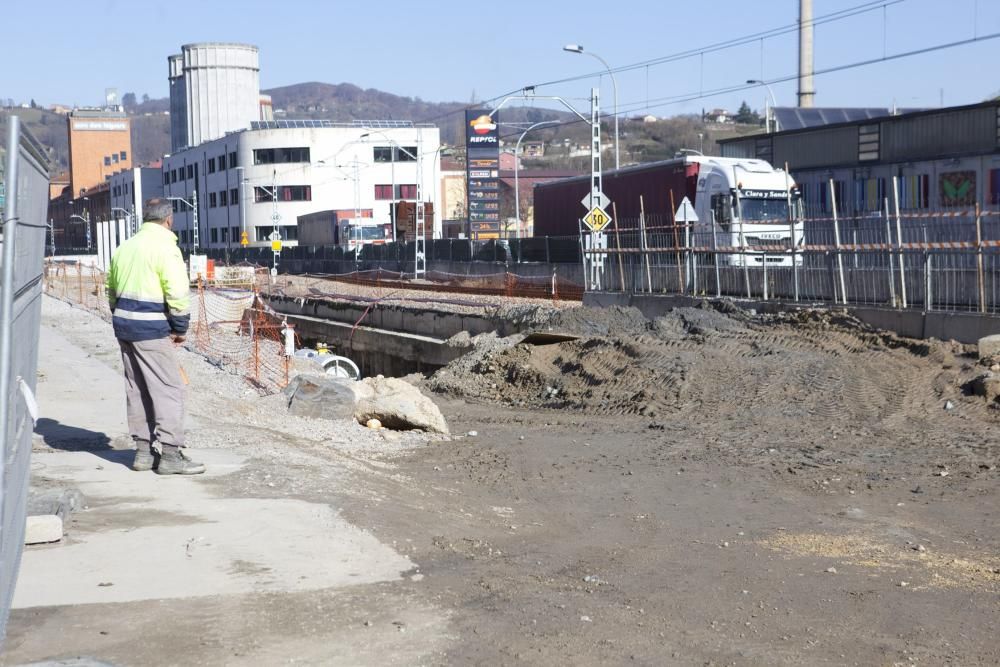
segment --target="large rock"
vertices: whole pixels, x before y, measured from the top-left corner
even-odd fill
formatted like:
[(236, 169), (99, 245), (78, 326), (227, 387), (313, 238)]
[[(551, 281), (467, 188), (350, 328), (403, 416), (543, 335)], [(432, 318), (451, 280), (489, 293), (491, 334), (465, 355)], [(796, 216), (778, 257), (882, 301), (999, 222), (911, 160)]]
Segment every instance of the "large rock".
[(355, 393), (351, 387), (351, 382), (321, 374), (305, 374), (295, 376), (282, 391), (288, 399), (288, 409), (291, 414), (307, 417), (329, 419), (350, 419), (354, 417), (355, 407)]
[(973, 380), (972, 387), (973, 391), (976, 395), (984, 397), (989, 404), (1000, 399), (1000, 376), (990, 372), (986, 372)]
[(991, 359), (995, 358), (1000, 359), (1000, 334), (995, 334), (978, 339), (978, 354), (980, 359)]
[(56, 542), (60, 541), (63, 536), (63, 520), (58, 516), (54, 514), (45, 514), (47, 515), (28, 516), (26, 520), (24, 543), (28, 545)]
[(445, 434), (449, 433), (445, 419), (436, 405), (413, 385), (401, 379), (378, 376), (374, 378), (367, 378), (353, 384), (356, 401), (354, 415), (358, 422), (364, 424), (370, 419), (377, 419), (387, 428), (398, 430), (418, 429)]

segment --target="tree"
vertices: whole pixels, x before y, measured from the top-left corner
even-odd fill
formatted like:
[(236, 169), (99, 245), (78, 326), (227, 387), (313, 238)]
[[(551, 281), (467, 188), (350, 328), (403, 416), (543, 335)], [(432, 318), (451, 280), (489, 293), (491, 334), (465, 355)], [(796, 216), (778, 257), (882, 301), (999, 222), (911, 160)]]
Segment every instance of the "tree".
[(128, 92), (123, 95), (122, 100), (122, 104), (125, 108), (130, 109), (135, 108), (137, 104), (136, 96), (134, 92)]
[(734, 118), (736, 123), (745, 124), (760, 124), (760, 116), (757, 112), (752, 110), (746, 101), (744, 100)]
[(141, 98), (142, 104), (147, 104), (150, 100), (148, 93), (144, 93)]
[(30, 106), (32, 109), (36, 109), (37, 107), (36, 101), (32, 98), (30, 101)]

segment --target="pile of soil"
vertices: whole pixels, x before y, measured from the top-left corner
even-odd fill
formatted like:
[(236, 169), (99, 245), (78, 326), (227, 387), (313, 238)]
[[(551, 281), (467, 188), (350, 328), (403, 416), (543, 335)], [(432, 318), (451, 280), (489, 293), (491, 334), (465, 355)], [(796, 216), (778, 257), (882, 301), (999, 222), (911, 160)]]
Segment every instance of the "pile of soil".
[(830, 433), (875, 429), (911, 430), (914, 425), (927, 422), (923, 434), (937, 432), (945, 403), (962, 404), (966, 418), (996, 420), (1000, 413), (962, 388), (980, 371), (968, 349), (956, 343), (912, 340), (871, 329), (842, 312), (814, 310), (765, 315), (707, 302), (700, 307), (676, 309), (652, 321), (633, 308), (579, 308), (556, 313), (541, 330), (578, 335), (579, 339), (544, 345), (527, 344), (521, 336), (502, 339), (487, 335), (473, 339), (474, 351), (437, 372), (426, 382), (430, 390), (451, 396), (521, 407), (580, 411), (589, 414), (626, 415), (649, 418), (657, 422), (687, 416), (693, 419), (761, 426), (773, 432), (802, 433), (808, 426), (820, 423)]

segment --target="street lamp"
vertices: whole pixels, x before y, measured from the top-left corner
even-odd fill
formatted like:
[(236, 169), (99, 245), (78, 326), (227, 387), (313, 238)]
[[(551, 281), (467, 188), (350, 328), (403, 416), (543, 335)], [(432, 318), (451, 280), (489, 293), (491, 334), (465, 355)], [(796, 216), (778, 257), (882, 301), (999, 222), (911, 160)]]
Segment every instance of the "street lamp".
[(133, 235), (136, 231), (133, 218), (131, 213), (127, 210), (121, 207), (114, 207), (114, 206), (110, 209), (113, 214), (116, 211), (120, 211), (124, 214), (126, 222), (129, 226), (130, 232)]
[(172, 201), (179, 201), (187, 205), (192, 211), (193, 232), (191, 246), (192, 252), (197, 253), (199, 242), (199, 226), (197, 202), (198, 201), (197, 190), (192, 190), (192, 198), (190, 201), (181, 196), (166, 196), (165, 199)]
[(614, 123), (615, 145), (615, 168), (617, 171), (620, 167), (619, 152), (618, 104), (618, 92), (616, 80), (611, 68), (605, 60), (598, 55), (592, 52), (585, 52), (583, 46), (576, 44), (569, 44), (563, 47), (563, 50), (568, 52), (589, 55), (595, 58), (604, 65), (607, 70), (613, 84), (614, 100)]
[[(765, 111), (765, 124), (767, 132), (771, 133), (771, 121), (774, 107), (776, 107), (775, 97), (770, 85), (761, 80), (755, 79), (750, 79), (745, 82), (750, 85), (763, 85), (767, 90), (771, 99), (771, 104), (770, 111), (766, 106)], [(777, 122), (775, 117), (774, 122), (774, 131), (777, 131)]]
[(515, 238), (520, 240), (520, 228), (521, 224), (520, 213), (519, 182), (519, 162), (518, 155), (521, 142), (526, 135), (532, 130), (545, 125), (558, 124), (559, 121), (552, 120), (538, 122), (531, 125), (522, 132), (516, 144), (514, 154), (515, 162), (514, 166), (515, 196)]

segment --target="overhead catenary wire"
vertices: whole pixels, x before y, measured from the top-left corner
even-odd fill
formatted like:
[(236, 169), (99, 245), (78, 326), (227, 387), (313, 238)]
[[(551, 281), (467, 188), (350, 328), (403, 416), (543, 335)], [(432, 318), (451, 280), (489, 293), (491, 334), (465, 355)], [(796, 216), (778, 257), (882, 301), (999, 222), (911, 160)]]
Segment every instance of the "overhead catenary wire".
[[(610, 68), (612, 73), (626, 72), (676, 61), (706, 53), (714, 52), (747, 44), (755, 41), (776, 37), (799, 30), (799, 23), (795, 22), (755, 33), (734, 38), (638, 62)], [(425, 118), (418, 122), (435, 122), (503, 99), (529, 88), (536, 88), (561, 84), (598, 77), (609, 73), (608, 69), (527, 85), (445, 113)], [(842, 20), (879, 9), (885, 6), (900, 4), (910, 0), (873, 0), (830, 13), (815, 17), (809, 25), (815, 26)]]

